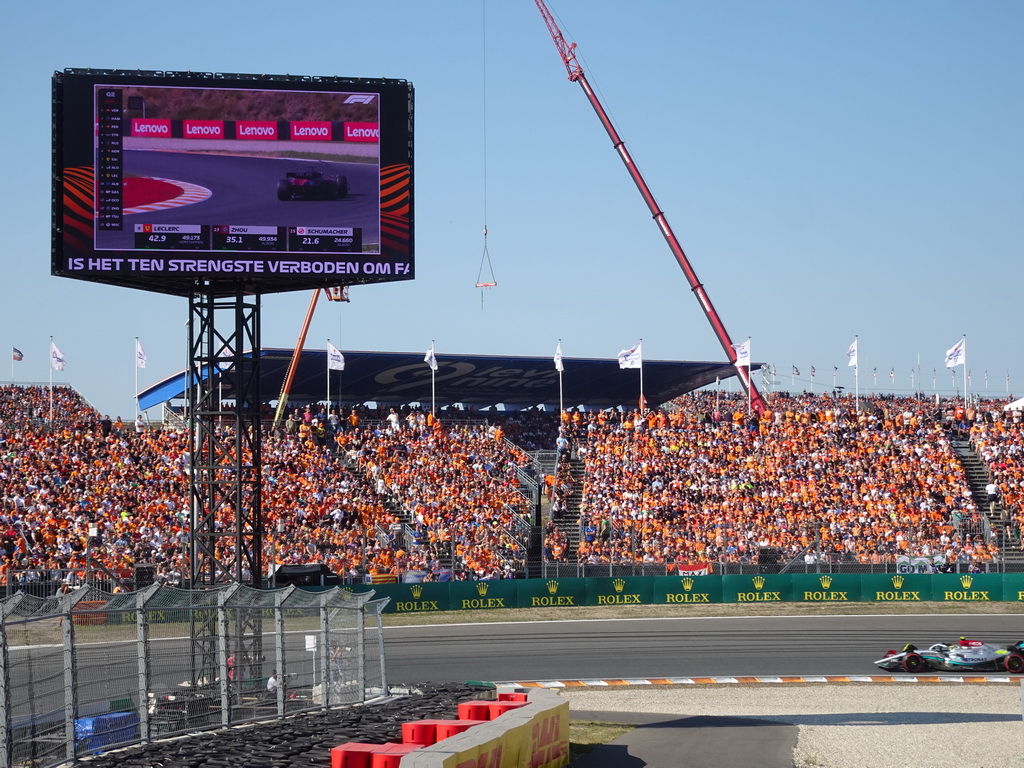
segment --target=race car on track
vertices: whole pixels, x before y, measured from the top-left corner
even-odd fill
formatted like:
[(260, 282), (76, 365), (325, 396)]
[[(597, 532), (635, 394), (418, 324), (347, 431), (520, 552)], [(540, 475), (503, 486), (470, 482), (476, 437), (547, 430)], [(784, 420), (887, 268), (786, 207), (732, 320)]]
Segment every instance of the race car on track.
[(277, 196), (279, 200), (284, 201), (299, 199), (308, 200), (335, 200), (346, 197), (349, 191), (347, 177), (318, 170), (311, 166), (308, 170), (295, 172), (287, 172), (285, 178), (279, 181), (277, 187)]
[(955, 644), (936, 643), (925, 649), (907, 643), (901, 651), (889, 651), (883, 658), (876, 661), (876, 665), (888, 671), (900, 671), (915, 673), (931, 670), (976, 672), (995, 671), (1018, 673), (1024, 672), (1024, 641), (1001, 647), (993, 644), (962, 638)]

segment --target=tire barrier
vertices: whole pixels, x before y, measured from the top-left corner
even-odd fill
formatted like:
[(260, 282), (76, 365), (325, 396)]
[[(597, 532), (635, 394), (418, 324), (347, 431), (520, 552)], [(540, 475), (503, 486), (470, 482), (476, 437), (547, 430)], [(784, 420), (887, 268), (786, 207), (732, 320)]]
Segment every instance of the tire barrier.
[(90, 768), (273, 768), (308, 768), (314, 766), (330, 767), (332, 760), (331, 749), (347, 742), (359, 742), (377, 745), (392, 743), (402, 744), (403, 723), (430, 720), (448, 721), (457, 719), (458, 703), (483, 697), (494, 699), (494, 686), (441, 683), (415, 686), (416, 692), (398, 699), (344, 708), (300, 713), (282, 720), (203, 732), (180, 738), (120, 749), (91, 757), (88, 762)]
[[(89, 759), (90, 768), (308, 768), (476, 768), (480, 765), (529, 765), (535, 768), (561, 768), (568, 763), (569, 703), (554, 691), (545, 689), (496, 693), (494, 686), (453, 684), (421, 686), (421, 691), (393, 701), (314, 713), (303, 713), (280, 721), (200, 733), (191, 736), (108, 752)], [(478, 720), (458, 717), (460, 708), (487, 716)]]

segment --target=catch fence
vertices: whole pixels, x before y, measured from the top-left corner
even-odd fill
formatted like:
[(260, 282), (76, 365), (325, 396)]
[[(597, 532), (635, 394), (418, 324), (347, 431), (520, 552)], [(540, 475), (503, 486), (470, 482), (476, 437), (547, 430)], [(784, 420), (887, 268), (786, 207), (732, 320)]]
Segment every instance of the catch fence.
[(45, 599), (22, 592), (0, 601), (0, 719), (9, 724), (0, 740), (0, 768), (43, 768), (71, 762), (111, 748), (253, 721), (281, 718), (295, 712), (355, 704), (388, 691), (380, 615), (388, 600), (373, 600), (373, 592), (356, 594), (340, 588), (312, 592), (293, 587), (262, 591), (234, 584), (211, 590), (187, 590), (155, 585), (139, 592), (111, 594), (86, 586)]

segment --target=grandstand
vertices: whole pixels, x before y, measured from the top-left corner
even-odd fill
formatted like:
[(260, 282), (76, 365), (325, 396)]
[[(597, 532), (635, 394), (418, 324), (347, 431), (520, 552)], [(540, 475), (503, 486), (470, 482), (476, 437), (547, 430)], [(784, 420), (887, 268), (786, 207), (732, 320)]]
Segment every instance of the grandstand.
[[(545, 575), (655, 574), (697, 569), (728, 573), (749, 570), (890, 570), (901, 557), (959, 570), (1023, 570), (1020, 537), (1024, 491), (1024, 430), (1020, 411), (1005, 411), (995, 402), (971, 407), (906, 398), (861, 398), (859, 409), (846, 397), (774, 394), (761, 418), (748, 414), (742, 397), (694, 391), (645, 413), (623, 409), (501, 412), (442, 408), (434, 416), (417, 407), (299, 405), (279, 432), (268, 432), (263, 438), (266, 584), (280, 566), (318, 563), (345, 581), (488, 579)], [(62, 585), (90, 582), (112, 591), (131, 590), (155, 581), (179, 586), (188, 579), (188, 431), (171, 423), (136, 426), (98, 414), (71, 387), (13, 386), (0, 387), (0, 561), (6, 589), (53, 594)], [(1001, 497), (990, 504), (984, 488), (994, 480)]]

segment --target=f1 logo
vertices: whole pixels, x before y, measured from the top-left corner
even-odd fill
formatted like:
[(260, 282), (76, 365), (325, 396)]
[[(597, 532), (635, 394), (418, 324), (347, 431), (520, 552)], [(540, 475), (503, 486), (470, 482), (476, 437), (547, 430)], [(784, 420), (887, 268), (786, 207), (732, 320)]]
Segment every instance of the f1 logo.
[(375, 94), (350, 94), (344, 101), (345, 104), (371, 104), (376, 96)]

